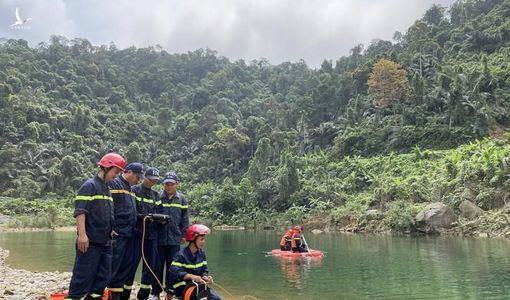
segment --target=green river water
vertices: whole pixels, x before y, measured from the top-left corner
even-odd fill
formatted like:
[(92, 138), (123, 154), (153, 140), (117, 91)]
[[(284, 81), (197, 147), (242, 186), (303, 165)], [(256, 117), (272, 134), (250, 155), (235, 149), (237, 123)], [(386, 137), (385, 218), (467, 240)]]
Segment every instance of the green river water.
[[(277, 247), (280, 237), (279, 233), (268, 231), (214, 231), (207, 239), (206, 249), (210, 273), (214, 276), (215, 281), (240, 300), (245, 294), (260, 299), (510, 299), (510, 239), (472, 239), (433, 237), (400, 237), (365, 235), (315, 235), (309, 234), (305, 237), (313, 249), (319, 249), (325, 252), (324, 258), (278, 258), (267, 255), (268, 251)], [(38, 232), (34, 233), (0, 233), (0, 247), (11, 251), (7, 262), (11, 267), (39, 271), (71, 271), (74, 258), (74, 246), (75, 232)]]

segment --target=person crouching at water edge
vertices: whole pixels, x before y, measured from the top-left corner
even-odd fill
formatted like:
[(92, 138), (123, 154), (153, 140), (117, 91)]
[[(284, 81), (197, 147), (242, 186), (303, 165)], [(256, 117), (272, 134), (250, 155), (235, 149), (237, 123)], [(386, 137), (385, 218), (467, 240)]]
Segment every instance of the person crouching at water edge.
[(123, 157), (115, 153), (107, 153), (97, 164), (101, 169), (96, 176), (85, 181), (79, 190), (75, 200), (75, 207), (74, 216), (76, 220), (77, 227), (76, 256), (68, 296), (64, 299), (101, 299), (111, 276), (112, 254), (112, 237), (114, 217), (113, 199), (107, 183), (112, 182), (117, 175), (124, 170), (126, 163)]
[(203, 249), (206, 242), (206, 235), (210, 233), (210, 229), (204, 225), (200, 224), (193, 224), (186, 230), (185, 239), (189, 242), (187, 247), (181, 249), (172, 262), (170, 268), (170, 276), (171, 292), (181, 299), (186, 299), (193, 293), (198, 293), (200, 299), (206, 297), (210, 300), (221, 300), (215, 290), (206, 286), (206, 284), (213, 284), (213, 277), (209, 275), (205, 251)]

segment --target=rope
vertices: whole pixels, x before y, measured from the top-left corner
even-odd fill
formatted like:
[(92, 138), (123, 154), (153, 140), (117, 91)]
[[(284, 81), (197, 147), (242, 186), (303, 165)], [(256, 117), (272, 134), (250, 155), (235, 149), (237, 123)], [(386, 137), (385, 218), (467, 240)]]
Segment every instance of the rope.
[(147, 261), (146, 260), (144, 250), (144, 245), (146, 228), (146, 219), (150, 217), (146, 216), (145, 216), (143, 220), (142, 240), (141, 243), (142, 258), (144, 263), (147, 267), (148, 269), (156, 280), (159, 286), (161, 287), (162, 291), (166, 291), (165, 290), (162, 284), (155, 273), (154, 272)]
[[(219, 288), (227, 294), (233, 299), (236, 299), (236, 297), (231, 293), (223, 287), (215, 282), (212, 283), (212, 284), (217, 287)], [(243, 295), (240, 299), (240, 300), (247, 299), (252, 299), (257, 300), (259, 299), (251, 295)]]

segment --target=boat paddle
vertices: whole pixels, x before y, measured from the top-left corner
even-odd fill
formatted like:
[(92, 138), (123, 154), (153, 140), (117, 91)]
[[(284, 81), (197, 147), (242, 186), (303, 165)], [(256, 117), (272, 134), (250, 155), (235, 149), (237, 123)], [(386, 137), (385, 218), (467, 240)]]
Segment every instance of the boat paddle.
[(311, 255), (312, 255), (311, 250), (308, 243), (305, 238), (305, 236), (301, 233), (303, 240), (306, 245), (308, 253)]

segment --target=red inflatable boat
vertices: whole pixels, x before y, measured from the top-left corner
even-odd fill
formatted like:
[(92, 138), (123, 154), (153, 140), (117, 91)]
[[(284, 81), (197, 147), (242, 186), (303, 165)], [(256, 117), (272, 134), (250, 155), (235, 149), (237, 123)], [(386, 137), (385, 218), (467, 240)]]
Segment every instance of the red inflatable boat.
[(279, 249), (275, 249), (271, 252), (273, 256), (292, 257), (305, 257), (310, 256), (314, 257), (323, 256), (323, 252), (319, 250), (310, 250), (306, 252), (297, 252), (287, 251), (283, 251)]

